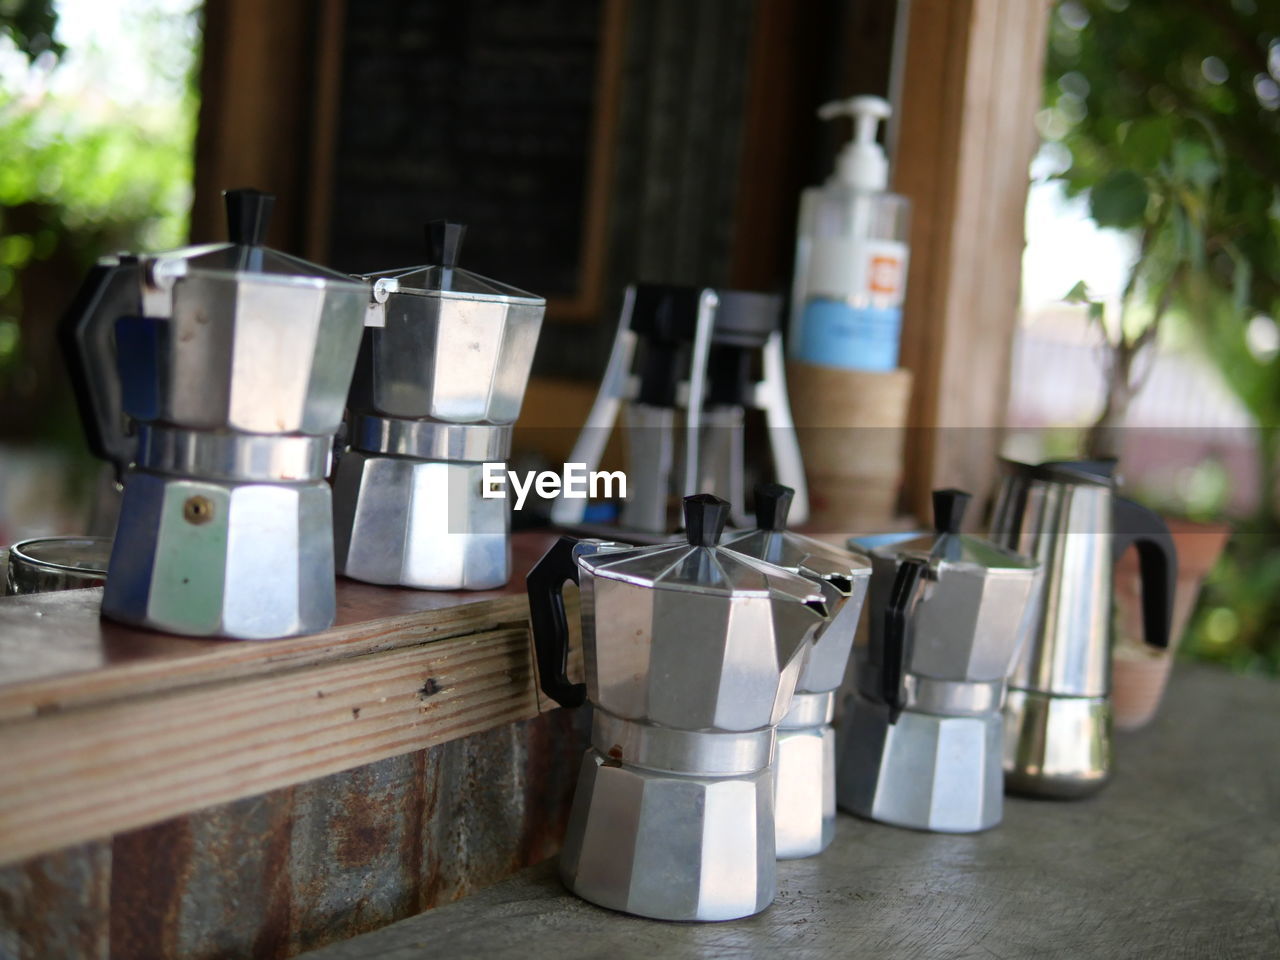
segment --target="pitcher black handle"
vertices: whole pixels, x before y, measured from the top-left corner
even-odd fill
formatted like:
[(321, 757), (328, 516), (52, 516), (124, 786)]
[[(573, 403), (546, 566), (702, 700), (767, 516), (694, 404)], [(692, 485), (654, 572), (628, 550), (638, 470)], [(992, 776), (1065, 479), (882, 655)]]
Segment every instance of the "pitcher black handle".
[(116, 364), (115, 322), (121, 317), (141, 314), (141, 268), (136, 259), (103, 260), (92, 268), (60, 322), (58, 329), (58, 340), (68, 372), (89, 448), (98, 457), (114, 464), (119, 479), (134, 457), (136, 440), (126, 429), (122, 390)]
[(541, 690), (562, 707), (579, 707), (586, 700), (586, 684), (570, 682), (567, 671), (570, 635), (563, 597), (563, 585), (570, 580), (580, 585), (578, 568), (573, 557), (573, 550), (578, 541), (562, 536), (531, 569), (525, 579), (530, 609), (530, 619)]
[(928, 562), (918, 558), (905, 558), (898, 568), (884, 615), (883, 641), (881, 653), (881, 697), (890, 710), (890, 722), (895, 724), (905, 705), (906, 697), (904, 682), (907, 663), (910, 651), (909, 623), (912, 610), (919, 587), (929, 568)]
[(1140, 570), (1144, 641), (1151, 646), (1164, 649), (1170, 645), (1172, 630), (1173, 605), (1177, 576), (1177, 555), (1172, 535), (1163, 519), (1153, 511), (1133, 501), (1116, 497), (1113, 506), (1113, 557), (1116, 562), (1131, 545), (1138, 550)]

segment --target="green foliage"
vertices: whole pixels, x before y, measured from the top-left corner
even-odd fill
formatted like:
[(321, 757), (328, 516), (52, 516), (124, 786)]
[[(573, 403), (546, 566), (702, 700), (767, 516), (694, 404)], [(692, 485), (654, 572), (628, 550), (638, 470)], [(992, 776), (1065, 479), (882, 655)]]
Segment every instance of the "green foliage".
[[(1239, 293), (1242, 305), (1264, 313), (1280, 295), (1280, 151), (1280, 81), (1272, 75), (1280, 66), (1280, 4), (1241, 0), (1195, 0), (1179, 5), (1176, 17), (1165, 0), (1065, 0), (1052, 20), (1042, 132), (1070, 150), (1071, 165), (1060, 175), (1070, 194), (1090, 193), (1093, 215), (1105, 224), (1135, 228), (1144, 209), (1139, 179), (1153, 197), (1173, 202), (1171, 248), (1205, 268), (1216, 285)], [(1237, 274), (1241, 262), (1251, 266), (1248, 282), (1239, 290)]]
[[(1044, 108), (1038, 119), (1041, 133), (1068, 149), (1070, 161), (1059, 175), (1070, 195), (1088, 195), (1092, 215), (1099, 224), (1133, 230), (1139, 238), (1139, 257), (1127, 292), (1147, 304), (1147, 317), (1131, 329), (1128, 316), (1120, 321), (1122, 337), (1172, 308), (1194, 328), (1198, 340), (1257, 423), (1262, 504), (1209, 582), (1189, 649), (1198, 655), (1250, 669), (1280, 672), (1280, 523), (1275, 498), (1280, 442), (1280, 355), (1256, 350), (1249, 339), (1250, 324), (1280, 320), (1280, 95), (1280, 4), (1266, 0), (1188, 0), (1173, 7), (1164, 0), (1063, 0), (1052, 19)], [(1079, 303), (1090, 300), (1082, 286), (1071, 293)]]
[[(191, 147), (193, 128), (190, 112), (165, 130), (149, 129), (135, 120), (114, 117), (111, 122), (82, 126), (72, 111), (52, 104), (35, 111), (13, 94), (0, 89), (0, 210), (33, 203), (59, 207), (57, 225), (68, 232), (90, 231), (109, 224), (130, 224), (140, 243), (158, 246), (179, 244), (186, 230), (184, 208), (189, 194), (192, 169)], [(55, 241), (48, 233), (42, 237), (8, 235), (0, 239), (0, 264), (20, 268), (35, 251), (37, 239), (46, 257)]]
[(1280, 644), (1264, 640), (1280, 634), (1280, 606), (1275, 602), (1280, 593), (1280, 552), (1268, 545), (1269, 534), (1246, 525), (1237, 531), (1223, 558), (1207, 579), (1202, 602), (1188, 631), (1184, 653), (1193, 658), (1224, 664), (1236, 670), (1280, 676)]
[(46, 52), (56, 58), (66, 49), (53, 37), (58, 17), (54, 4), (49, 0), (0, 0), (0, 35), (6, 35), (12, 39), (17, 49), (33, 60)]
[(1118, 170), (1102, 179), (1090, 190), (1090, 210), (1093, 218), (1101, 227), (1131, 228), (1140, 225), (1148, 205), (1148, 195), (1146, 183), (1142, 176), (1132, 170)]
[[(134, 31), (154, 73), (165, 78), (178, 63), (188, 76), (167, 77), (174, 92), (171, 102), (116, 103), (95, 90), (56, 94), (62, 48), (51, 40), (57, 16), (51, 4), (0, 0), (0, 34), (7, 34), (32, 60), (25, 75), (0, 74), (0, 405), (26, 407), (59, 419), (69, 414), (55, 355), (47, 349), (29, 350), (28, 344), (47, 336), (50, 315), (59, 312), (92, 262), (103, 254), (126, 249), (162, 249), (181, 245), (186, 235), (193, 167), (192, 157), (197, 101), (190, 47), (194, 14), (166, 18), (153, 11), (139, 14), (135, 3), (127, 28)], [(46, 435), (68, 435), (58, 424), (24, 417), (13, 426)], [(90, 49), (77, 54), (110, 59), (110, 53)]]

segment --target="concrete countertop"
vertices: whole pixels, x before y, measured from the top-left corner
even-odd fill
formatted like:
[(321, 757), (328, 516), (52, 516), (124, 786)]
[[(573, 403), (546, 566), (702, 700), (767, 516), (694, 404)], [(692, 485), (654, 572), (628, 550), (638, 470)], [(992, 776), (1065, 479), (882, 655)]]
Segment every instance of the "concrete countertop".
[(1119, 737), (1117, 775), (1096, 797), (1070, 803), (1009, 798), (1002, 826), (985, 834), (954, 836), (901, 830), (841, 815), (835, 844), (820, 858), (780, 863), (778, 901), (758, 917), (717, 924), (679, 924), (644, 920), (599, 909), (565, 892), (550, 860), (463, 900), (310, 954), (311, 960), (406, 960), (430, 957), (740, 957), (754, 956), (911, 957), (1151, 958), (1280, 956), (1280, 684), (1236, 676), (1208, 667), (1178, 664), (1162, 713), (1148, 729)]

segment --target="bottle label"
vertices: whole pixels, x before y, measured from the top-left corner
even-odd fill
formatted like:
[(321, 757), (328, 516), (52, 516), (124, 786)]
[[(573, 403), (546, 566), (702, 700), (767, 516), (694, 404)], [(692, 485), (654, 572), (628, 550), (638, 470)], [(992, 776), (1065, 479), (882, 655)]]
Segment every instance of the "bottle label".
[(816, 298), (809, 301), (802, 316), (800, 342), (794, 354), (798, 360), (818, 365), (873, 371), (890, 371), (896, 369), (898, 361), (901, 319), (901, 309), (894, 307), (853, 307), (847, 301)]
[(895, 299), (896, 303), (901, 303), (904, 289), (905, 256), (897, 250), (873, 252), (869, 259), (867, 278), (868, 289), (871, 294), (876, 294)]
[(857, 240), (842, 238), (822, 238), (814, 241), (811, 257), (808, 296), (844, 300), (855, 306), (872, 306), (878, 308), (899, 308), (903, 302), (909, 249), (904, 243), (888, 240)]

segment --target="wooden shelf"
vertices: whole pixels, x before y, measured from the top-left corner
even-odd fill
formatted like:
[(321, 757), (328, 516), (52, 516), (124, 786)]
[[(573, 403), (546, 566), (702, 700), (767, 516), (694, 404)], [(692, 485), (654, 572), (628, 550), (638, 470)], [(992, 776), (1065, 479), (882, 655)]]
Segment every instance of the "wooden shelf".
[(6, 863), (420, 749), (536, 715), (540, 710), (527, 636), (523, 574), (552, 541), (551, 534), (519, 534), (513, 539), (515, 577), (504, 590), (479, 593), (434, 593), (373, 587), (340, 579), (338, 624), (321, 634), (264, 642), (204, 640), (149, 633), (99, 620), (100, 589), (0, 600), (0, 863)]

